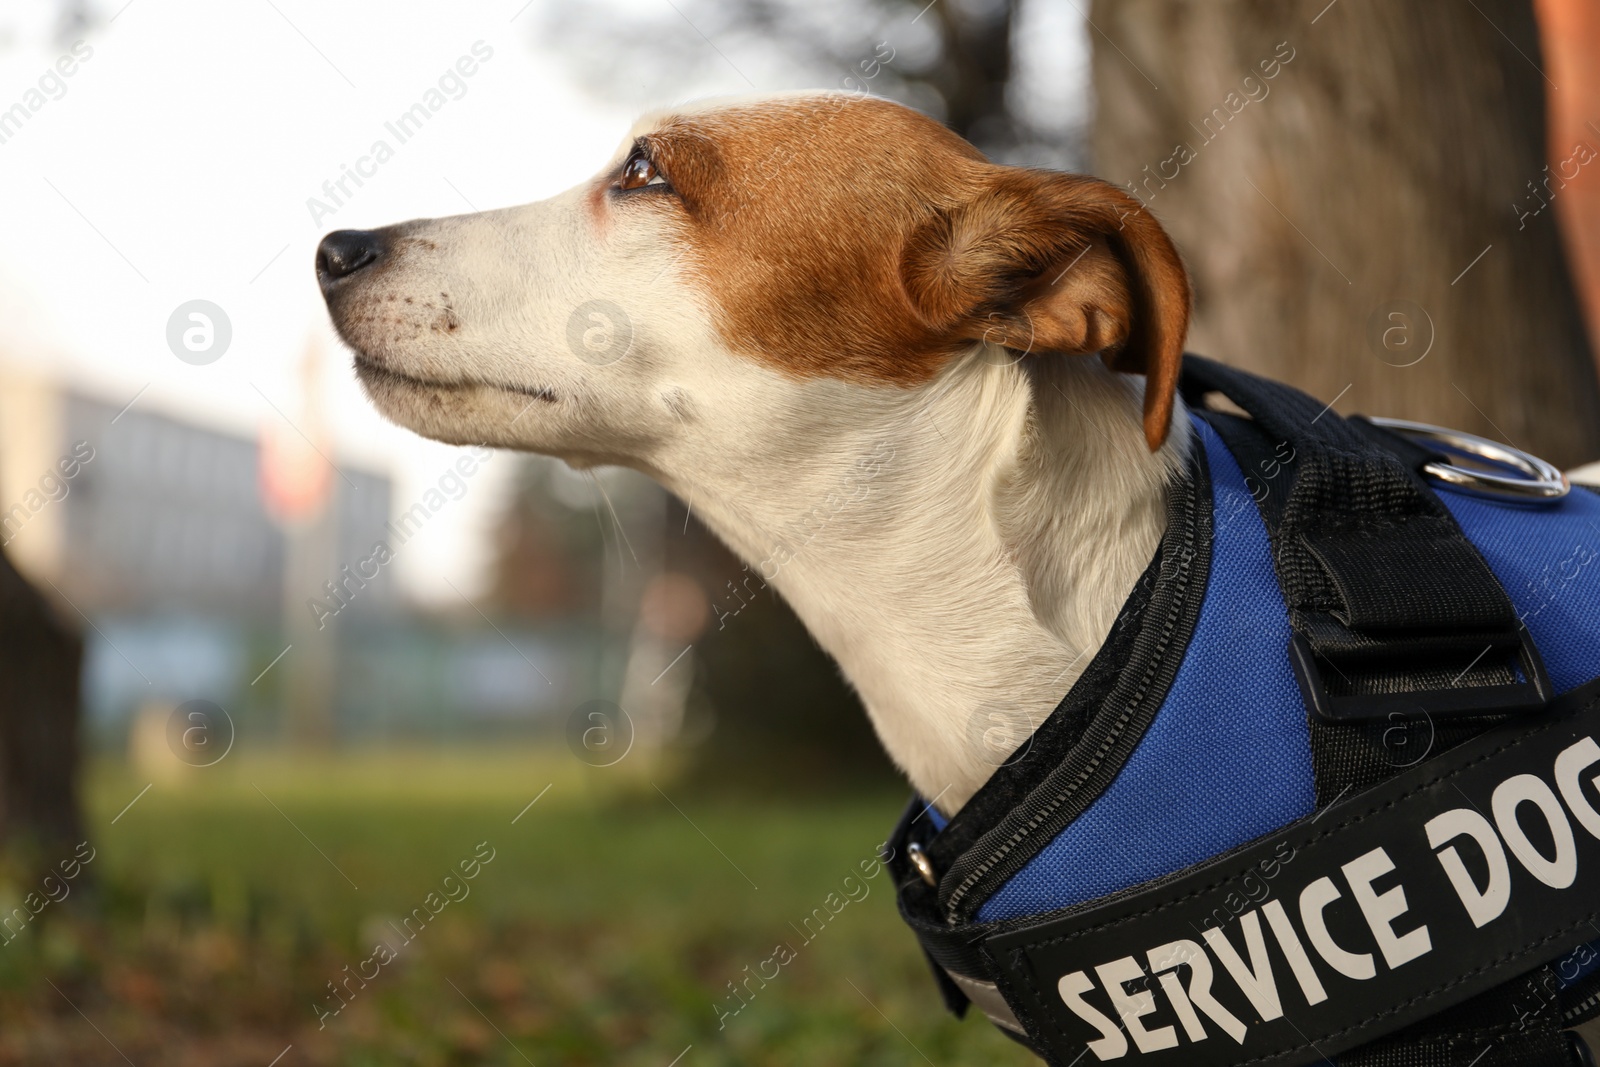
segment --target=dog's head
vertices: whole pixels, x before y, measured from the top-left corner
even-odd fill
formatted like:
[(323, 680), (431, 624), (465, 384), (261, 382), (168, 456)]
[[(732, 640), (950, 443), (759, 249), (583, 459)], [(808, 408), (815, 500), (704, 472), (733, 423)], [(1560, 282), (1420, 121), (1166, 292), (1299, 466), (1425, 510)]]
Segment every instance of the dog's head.
[(997, 166), (934, 120), (882, 99), (812, 92), (662, 112), (639, 123), (597, 177), (552, 199), (517, 208), (328, 235), (317, 252), (317, 271), (334, 324), (355, 353), (356, 370), (373, 400), (390, 418), (431, 437), (540, 451), (580, 464), (615, 462), (651, 468), (696, 426), (732, 436), (722, 448), (755, 447), (749, 438), (812, 402), (837, 403), (838, 389), (907, 392), (987, 342), (1043, 359), (1100, 353), (1114, 369), (1146, 376), (1144, 433), (1152, 449), (1166, 437), (1190, 304), (1186, 275), (1171, 241), (1137, 201), (1112, 185), (1081, 176)]

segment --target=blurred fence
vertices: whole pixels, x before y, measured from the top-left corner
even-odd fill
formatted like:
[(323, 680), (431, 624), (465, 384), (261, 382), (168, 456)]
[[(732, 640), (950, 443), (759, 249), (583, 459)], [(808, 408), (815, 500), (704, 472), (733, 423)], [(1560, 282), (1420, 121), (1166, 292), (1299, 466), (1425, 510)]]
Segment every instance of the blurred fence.
[[(557, 740), (573, 707), (600, 694), (614, 699), (621, 682), (621, 650), (592, 628), (465, 627), (401, 616), (349, 620), (320, 638), (339, 643), (331, 699), (333, 738), (344, 744), (426, 741)], [(243, 744), (283, 741), (281, 714), (283, 665), (294, 654), (277, 627), (218, 617), (170, 614), (113, 616), (99, 619), (87, 637), (84, 692), (88, 743), (103, 750), (129, 744), (141, 716), (155, 716), (163, 725), (174, 709), (191, 701), (206, 701), (226, 711)]]

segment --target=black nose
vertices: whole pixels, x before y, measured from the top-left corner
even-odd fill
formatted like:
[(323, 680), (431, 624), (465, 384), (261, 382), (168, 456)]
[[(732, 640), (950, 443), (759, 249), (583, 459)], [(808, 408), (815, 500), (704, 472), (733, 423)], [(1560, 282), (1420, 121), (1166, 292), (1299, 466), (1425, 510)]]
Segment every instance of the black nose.
[(371, 231), (341, 230), (327, 234), (319, 244), (316, 256), (316, 271), (320, 284), (326, 288), (378, 261), (386, 251), (381, 234)]

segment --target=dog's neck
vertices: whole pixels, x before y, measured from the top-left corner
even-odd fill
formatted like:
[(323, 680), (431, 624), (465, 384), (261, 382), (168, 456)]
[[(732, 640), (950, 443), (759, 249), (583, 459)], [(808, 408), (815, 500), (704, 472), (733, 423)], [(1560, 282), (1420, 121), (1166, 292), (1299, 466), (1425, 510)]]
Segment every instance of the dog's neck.
[[(744, 592), (768, 583), (782, 594), (858, 690), (884, 745), (920, 793), (948, 813), (957, 810), (1050, 712), (1088, 664), (1155, 549), (1164, 528), (1167, 486), (1190, 446), (1189, 418), (1180, 405), (1168, 443), (1152, 455), (1141, 430), (1142, 379), (1112, 373), (1094, 358), (1042, 358), (1016, 362), (1002, 349), (983, 347), (922, 389), (906, 391), (824, 384), (847, 394), (764, 414), (750, 447), (663, 465), (655, 474), (681, 495), (750, 564)], [(719, 625), (739, 626), (730, 592), (719, 601)]]

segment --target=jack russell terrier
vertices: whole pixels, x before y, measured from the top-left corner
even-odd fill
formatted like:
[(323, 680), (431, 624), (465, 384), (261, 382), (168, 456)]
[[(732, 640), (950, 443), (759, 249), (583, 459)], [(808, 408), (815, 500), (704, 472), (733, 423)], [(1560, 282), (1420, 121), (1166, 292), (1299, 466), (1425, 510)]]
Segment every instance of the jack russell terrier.
[[(559, 196), (522, 207), (327, 235), (315, 263), (331, 317), (372, 400), (387, 417), (432, 439), (548, 453), (580, 469), (608, 463), (638, 469), (695, 505), (706, 524), (747, 561), (770, 560), (822, 501), (848, 497), (769, 578), (856, 687), (885, 747), (919, 792), (953, 813), (993, 774), (997, 756), (970, 728), (975, 716), (1019, 741), (1050, 713), (1100, 645), (1163, 534), (1168, 486), (1191, 449), (1190, 418), (1174, 395), (1190, 308), (1189, 283), (1175, 247), (1153, 217), (1123, 190), (1089, 177), (995, 165), (939, 123), (893, 102), (848, 94), (807, 92), (674, 109), (641, 119), (597, 176)], [(584, 305), (626, 317), (626, 354), (607, 362), (568, 342), (589, 327)], [(870, 493), (855, 484), (870, 463)]]
[[(391, 419), (435, 440), (544, 452), (579, 468), (616, 463), (645, 473), (696, 506), (705, 523), (776, 586), (858, 690), (883, 744), (918, 792), (948, 814), (958, 811), (996, 769), (996, 753), (972, 723), (1020, 741), (1045, 719), (1093, 658), (1163, 536), (1170, 486), (1185, 468), (1195, 435), (1176, 389), (1190, 309), (1189, 280), (1174, 244), (1138, 200), (1093, 177), (995, 165), (936, 121), (886, 100), (841, 93), (797, 93), (676, 108), (641, 119), (595, 178), (551, 199), (515, 208), (327, 235), (315, 263), (329, 311), (371, 399)], [(621, 358), (598, 358), (577, 339), (596, 324), (627, 333)], [(805, 527), (803, 549), (784, 547)]]
[[(939, 123), (883, 99), (813, 92), (676, 109), (640, 121), (598, 176), (559, 196), (525, 207), (327, 235), (315, 262), (328, 307), (371, 400), (391, 419), (432, 438), (633, 467), (695, 503), (705, 522), (780, 591), (857, 688), (884, 745), (935, 815), (915, 802), (893, 837), (899, 901), (953, 1010), (971, 1003), (1054, 1065), (1135, 1057), (1152, 1067), (1309, 1062), (1361, 1046), (1358, 1065), (1467, 1064), (1480, 1039), (1505, 1053), (1484, 1065), (1593, 1065), (1600, 990), (1600, 943), (1578, 944), (1593, 928), (1600, 813), (1582, 783), (1600, 764), (1600, 678), (1600, 587), (1584, 580), (1600, 499), (1585, 492), (1538, 510), (1452, 493), (1448, 511), (1417, 473), (1484, 481), (1369, 423), (1323, 417), (1310, 397), (1183, 354), (1191, 292), (1177, 249), (1138, 200), (1095, 178), (994, 165)], [(1264, 471), (1296, 463), (1285, 500), (1251, 499), (1242, 456)], [(1561, 994), (1537, 1026), (1512, 1013), (1541, 974)], [(1037, 741), (1046, 755), (1014, 774), (994, 738)], [(1467, 836), (1487, 858), (1490, 885), (1479, 890), (1451, 843)], [(1253, 418), (1187, 410), (1209, 383)], [(1567, 497), (1559, 471), (1522, 456), (1542, 482), (1509, 489)], [(1534, 807), (1548, 822), (1555, 860), (1531, 843), (1519, 819)], [(1475, 455), (1511, 455), (1478, 438)]]

